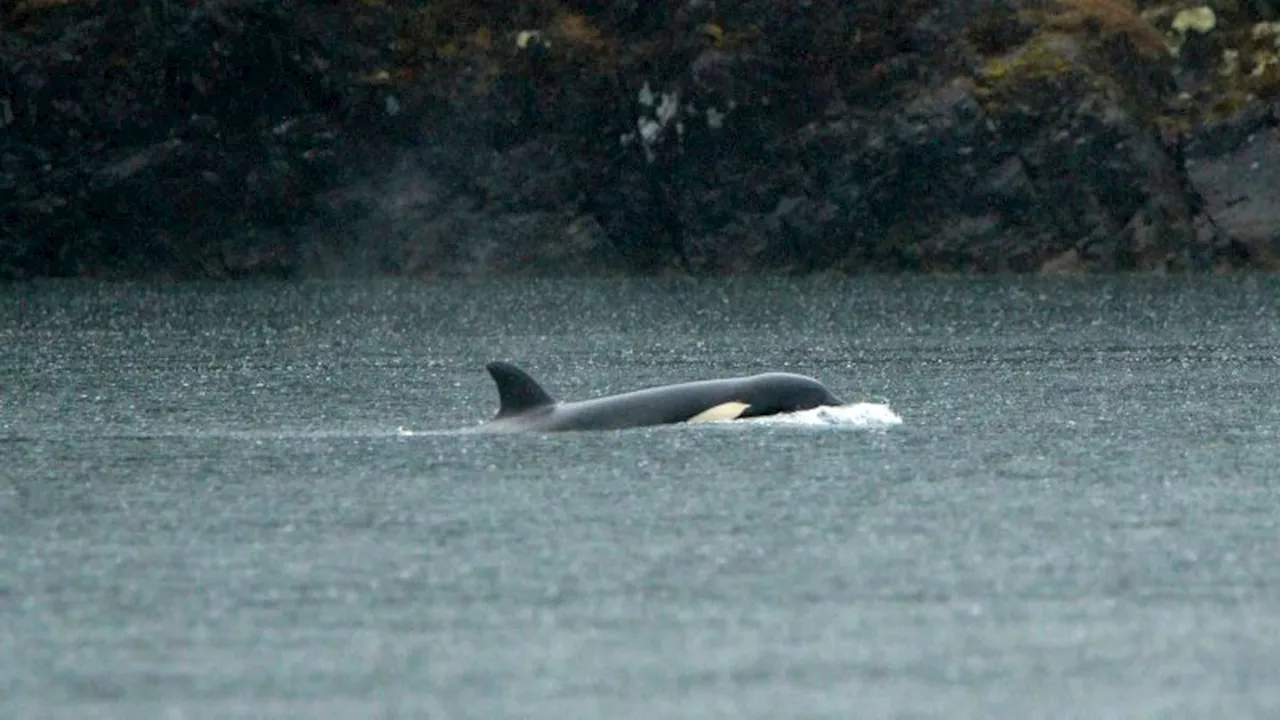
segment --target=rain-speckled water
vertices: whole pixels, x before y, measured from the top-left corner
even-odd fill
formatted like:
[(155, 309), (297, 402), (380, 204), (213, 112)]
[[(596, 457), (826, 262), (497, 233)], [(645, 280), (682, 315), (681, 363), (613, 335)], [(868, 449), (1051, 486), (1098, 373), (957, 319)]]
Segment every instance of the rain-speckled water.
[[(297, 284), (158, 286), (58, 283), (0, 287), (0, 716), (7, 718), (283, 717), (316, 718), (1280, 718), (1280, 278), (1224, 278), (803, 280)], [(497, 395), (482, 367), (494, 357), (516, 361), (566, 400), (691, 379), (784, 370), (816, 376), (843, 398), (896, 414), (903, 422), (724, 423), (597, 433), (498, 436), (462, 433), (494, 412)]]

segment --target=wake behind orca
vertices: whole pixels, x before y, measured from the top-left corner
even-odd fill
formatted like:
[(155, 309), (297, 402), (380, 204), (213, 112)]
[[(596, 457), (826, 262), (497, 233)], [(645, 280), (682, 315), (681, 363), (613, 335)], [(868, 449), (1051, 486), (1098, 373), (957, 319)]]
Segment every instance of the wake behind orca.
[(495, 417), (476, 429), (488, 432), (609, 430), (678, 423), (753, 418), (843, 404), (831, 392), (815, 379), (798, 374), (776, 373), (698, 381), (647, 388), (621, 394), (582, 401), (558, 402), (524, 371), (509, 362), (495, 361), (486, 366), (499, 392), (500, 408)]

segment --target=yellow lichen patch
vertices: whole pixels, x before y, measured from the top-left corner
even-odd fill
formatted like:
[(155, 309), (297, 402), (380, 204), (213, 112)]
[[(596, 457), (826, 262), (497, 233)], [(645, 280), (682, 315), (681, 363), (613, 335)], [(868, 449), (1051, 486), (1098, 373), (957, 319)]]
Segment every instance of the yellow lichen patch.
[[(1019, 25), (1009, 21), (1009, 38), (1019, 37), (1012, 31), (1020, 29), (1030, 34), (1013, 49), (988, 58), (975, 77), (976, 93), (988, 113), (996, 115), (1008, 112), (1042, 115), (1058, 112), (1060, 98), (1102, 93), (1149, 121), (1158, 113), (1151, 101), (1159, 101), (1162, 87), (1158, 78), (1168, 69), (1172, 59), (1164, 36), (1139, 14), (1130, 0), (1049, 0), (1043, 7), (1018, 13)], [(999, 48), (1005, 45), (996, 41), (984, 47)], [(986, 39), (986, 30), (972, 32)]]
[(983, 76), (992, 80), (998, 80), (1003, 78), (1009, 73), (1009, 62), (1003, 58), (992, 58), (982, 69)]
[(1221, 120), (1259, 102), (1271, 102), (1280, 96), (1280, 22), (1251, 22), (1254, 14), (1246, 4), (1219, 0), (1164, 0), (1149, 5), (1144, 16), (1164, 29), (1169, 44), (1192, 77), (1204, 70), (1212, 70), (1212, 76), (1204, 76), (1179, 97), (1170, 99), (1162, 112), (1182, 118), (1190, 128)]
[(1261, 22), (1253, 25), (1250, 31), (1251, 38), (1254, 40), (1264, 41), (1270, 39), (1275, 47), (1280, 48), (1280, 22)]
[(529, 50), (536, 47), (545, 47), (541, 37), (541, 31), (526, 29), (518, 31), (515, 35), (515, 44), (518, 49), (522, 51)]
[(1175, 16), (1171, 26), (1172, 30), (1180, 34), (1185, 34), (1192, 31), (1202, 34), (1212, 31), (1217, 25), (1216, 15), (1211, 7), (1201, 6), (1180, 11)]
[(379, 69), (361, 75), (356, 78), (357, 84), (372, 85), (386, 85), (391, 84), (393, 80), (392, 75), (387, 69)]
[(997, 116), (1011, 110), (1021, 113), (1031, 112), (1035, 113), (1052, 112), (1059, 107), (1058, 100), (1067, 88), (1096, 84), (1096, 79), (1086, 66), (1080, 62), (1079, 49), (1069, 37), (1054, 33), (1044, 33), (1034, 37), (1009, 54), (991, 59), (982, 67), (975, 84), (975, 95), (987, 113)]
[(713, 23), (704, 23), (698, 27), (698, 32), (712, 41), (712, 43), (718, 45), (724, 40), (725, 34), (722, 27)]
[(1071, 72), (1073, 64), (1053, 35), (1043, 35), (1034, 39), (1008, 55), (989, 60), (982, 69), (982, 75), (986, 80), (1002, 82), (1022, 82), (1029, 80), (1052, 78)]
[(1250, 76), (1256, 78), (1263, 78), (1273, 68), (1280, 67), (1280, 58), (1275, 53), (1271, 52), (1260, 51), (1254, 53), (1252, 58), (1254, 66), (1250, 72)]
[(1227, 48), (1222, 51), (1222, 58), (1218, 73), (1226, 78), (1236, 74), (1239, 69), (1239, 50)]
[(1271, 102), (1280, 96), (1280, 24), (1274, 23), (1240, 24), (1220, 26), (1215, 35), (1222, 50), (1223, 58), (1234, 57), (1234, 66), (1220, 68), (1221, 80), (1212, 86), (1202, 89), (1198, 98), (1201, 119), (1211, 121), (1227, 116), (1254, 102)]

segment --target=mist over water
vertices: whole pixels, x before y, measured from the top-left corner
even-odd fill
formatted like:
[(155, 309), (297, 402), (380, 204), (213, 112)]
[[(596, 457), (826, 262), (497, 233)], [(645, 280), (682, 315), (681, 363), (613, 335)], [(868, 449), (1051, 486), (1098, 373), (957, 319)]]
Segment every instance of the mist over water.
[[(15, 285), (0, 289), (0, 709), (4, 717), (365, 717), (399, 714), (448, 718), (1273, 717), (1280, 713), (1280, 567), (1274, 562), (1280, 505), (1278, 281), (1244, 278), (932, 279), (287, 284), (158, 286), (78, 283)], [(778, 370), (812, 375), (851, 404), (768, 418), (607, 432), (489, 435), (466, 432), (493, 416), (498, 398), (483, 364), (497, 358), (520, 363), (560, 399), (582, 399), (674, 382)]]

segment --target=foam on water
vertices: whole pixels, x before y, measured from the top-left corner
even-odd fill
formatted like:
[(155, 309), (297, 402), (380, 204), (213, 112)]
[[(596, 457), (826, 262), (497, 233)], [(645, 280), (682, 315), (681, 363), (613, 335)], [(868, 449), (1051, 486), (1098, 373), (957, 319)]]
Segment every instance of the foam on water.
[(902, 424), (903, 420), (887, 404), (873, 403), (852, 403), (838, 406), (823, 406), (807, 410), (749, 419), (744, 422), (756, 424), (808, 426), (834, 426), (856, 428), (886, 428)]

